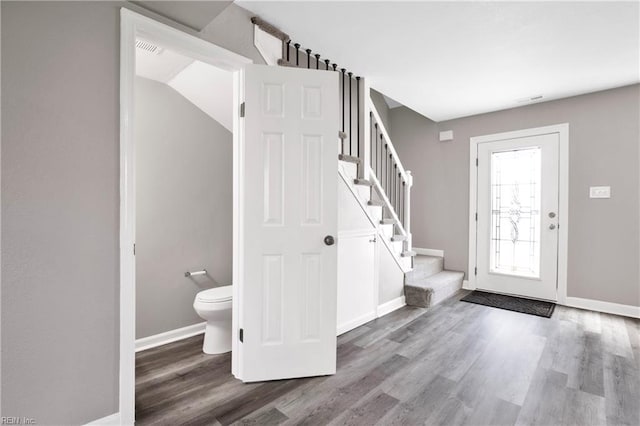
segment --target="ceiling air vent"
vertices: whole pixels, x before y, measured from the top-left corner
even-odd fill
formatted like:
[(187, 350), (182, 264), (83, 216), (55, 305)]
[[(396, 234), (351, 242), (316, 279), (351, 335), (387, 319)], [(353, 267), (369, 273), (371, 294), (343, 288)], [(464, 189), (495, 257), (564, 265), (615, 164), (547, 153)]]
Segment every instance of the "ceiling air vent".
[(141, 40), (136, 40), (136, 48), (152, 53), (158, 54), (158, 55), (162, 53), (163, 49), (158, 46), (148, 42)]

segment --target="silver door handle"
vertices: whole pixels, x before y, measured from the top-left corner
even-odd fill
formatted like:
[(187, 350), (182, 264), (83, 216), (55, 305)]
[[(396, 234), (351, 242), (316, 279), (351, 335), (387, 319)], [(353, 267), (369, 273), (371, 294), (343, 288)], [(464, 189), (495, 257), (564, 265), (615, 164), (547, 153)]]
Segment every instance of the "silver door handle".
[(556, 225), (554, 224), (550, 224), (549, 227), (550, 230), (552, 230), (556, 229)]

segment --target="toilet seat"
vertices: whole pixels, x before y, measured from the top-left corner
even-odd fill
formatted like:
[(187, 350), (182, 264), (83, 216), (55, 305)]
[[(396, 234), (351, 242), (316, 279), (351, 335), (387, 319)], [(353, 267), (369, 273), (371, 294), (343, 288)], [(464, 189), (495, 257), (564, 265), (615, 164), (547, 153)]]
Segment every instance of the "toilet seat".
[(202, 291), (198, 293), (196, 297), (196, 301), (206, 303), (219, 303), (231, 301), (232, 297), (232, 286), (223, 286), (221, 287), (213, 288)]

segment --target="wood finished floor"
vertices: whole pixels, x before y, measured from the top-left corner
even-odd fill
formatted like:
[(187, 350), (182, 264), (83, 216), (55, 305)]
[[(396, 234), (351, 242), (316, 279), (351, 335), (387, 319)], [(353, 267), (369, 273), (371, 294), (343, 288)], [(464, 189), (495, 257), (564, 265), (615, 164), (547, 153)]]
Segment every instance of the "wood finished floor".
[(244, 384), (230, 374), (230, 354), (212, 356), (201, 353), (202, 335), (136, 354), (136, 415), (138, 424), (195, 425), (241, 424), (352, 425), (640, 425), (640, 321), (626, 318), (558, 306), (551, 320), (458, 301), (466, 293), (461, 293), (431, 310), (406, 307), (340, 336), (338, 340), (338, 371), (334, 376)]

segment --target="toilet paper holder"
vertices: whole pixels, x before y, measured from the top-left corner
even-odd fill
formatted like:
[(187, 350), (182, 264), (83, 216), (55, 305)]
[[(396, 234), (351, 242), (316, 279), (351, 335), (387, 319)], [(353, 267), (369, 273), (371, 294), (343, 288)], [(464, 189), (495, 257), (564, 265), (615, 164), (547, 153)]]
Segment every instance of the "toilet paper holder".
[(185, 272), (184, 275), (185, 277), (189, 277), (202, 275), (206, 275), (207, 273), (206, 269), (202, 269), (204, 270), (194, 271), (190, 272), (190, 271)]

